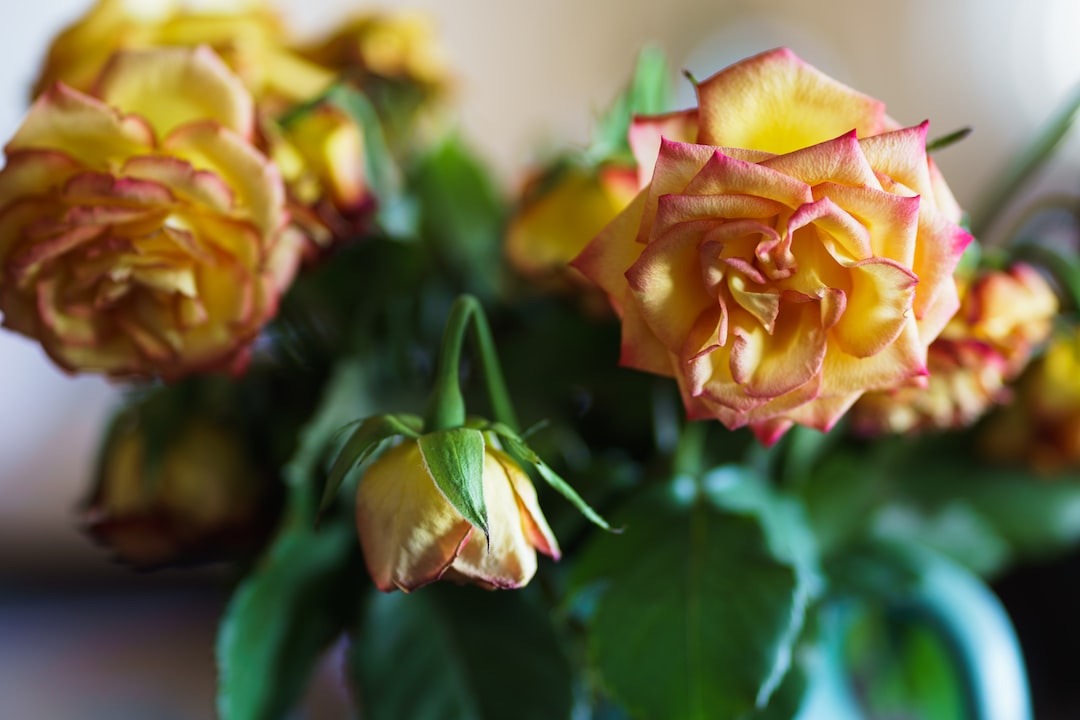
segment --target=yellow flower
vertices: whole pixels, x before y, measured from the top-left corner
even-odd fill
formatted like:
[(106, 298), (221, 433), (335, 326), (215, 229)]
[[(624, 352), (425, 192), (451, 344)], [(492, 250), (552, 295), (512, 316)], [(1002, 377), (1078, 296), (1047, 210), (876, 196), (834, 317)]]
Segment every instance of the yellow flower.
[(149, 455), (146, 428), (133, 418), (122, 418), (107, 438), (94, 488), (83, 517), (86, 532), (113, 551), (122, 562), (144, 570), (176, 562), (219, 559), (257, 537), (264, 482), (235, 433), (216, 423), (202, 420), (189, 420), (173, 435), (166, 438), (157, 458)]
[(537, 568), (536, 550), (558, 559), (559, 547), (538, 505), (536, 493), (527, 475), (508, 454), (485, 443), (482, 485), (487, 510), (490, 539), (468, 522), (442, 494), (428, 470), (417, 439), (407, 439), (375, 460), (359, 480), (357, 495), (357, 526), (369, 574), (379, 589), (388, 592), (397, 588), (408, 592), (443, 577), (491, 588), (520, 588), (529, 582)]
[(124, 53), (114, 56), (91, 97), (58, 83), (36, 101), (7, 149), (7, 165), (0, 173), (0, 305), (6, 326), (36, 339), (59, 365), (71, 371), (99, 371), (115, 376), (157, 376), (169, 380), (194, 372), (225, 368), (238, 373), (246, 366), (252, 341), (275, 312), (279, 297), (292, 280), (303, 243), (287, 229), (283, 185), (276, 167), (248, 142), (254, 126), (251, 95), (213, 52), (205, 47)]
[(1080, 465), (1080, 334), (1074, 329), (1070, 335), (1060, 334), (1050, 342), (1044, 355), (1036, 361), (1020, 380), (1015, 401), (990, 417), (982, 435), (983, 452), (992, 459), (1026, 463), (1043, 472), (1051, 473)]
[(1006, 401), (1011, 397), (1006, 387), (1026, 366), (1035, 348), (1049, 337), (1053, 320), (1058, 308), (1057, 298), (1047, 281), (1029, 265), (1019, 263), (1004, 271), (988, 271), (981, 274), (964, 290), (961, 308), (929, 348), (928, 361), (929, 378), (892, 391), (868, 393), (853, 408), (853, 424), (858, 433), (873, 436), (885, 432), (901, 433), (929, 429), (949, 429), (969, 426), (995, 405)]
[(362, 132), (354, 120), (334, 104), (324, 103), (302, 113), (284, 126), (266, 124), (263, 139), (270, 155), (281, 171), (289, 192), (289, 205), (293, 222), (319, 246), (325, 247), (333, 241), (362, 232), (370, 218), (375, 203), (366, 181), (364, 140)]
[(435, 32), (429, 17), (424, 14), (405, 12), (394, 14), (374, 13), (357, 16), (337, 27), (331, 35), (301, 50), (305, 57), (324, 67), (349, 75), (358, 76), (362, 85), (365, 75), (413, 83), (435, 89), (447, 83), (446, 62), (435, 38)]
[(556, 170), (553, 177), (541, 176), (531, 181), (524, 190), (522, 201), (507, 231), (505, 251), (510, 263), (523, 274), (541, 280), (552, 276), (569, 277), (568, 264), (604, 226), (629, 204), (638, 191), (633, 170), (615, 167), (596, 169), (569, 167)]
[(34, 87), (34, 95), (44, 92), (55, 82), (60, 81), (77, 90), (91, 92), (95, 80), (114, 52), (170, 46), (210, 45), (239, 76), (258, 100), (295, 101), (308, 99), (324, 91), (333, 82), (333, 74), (302, 58), (289, 47), (284, 27), (279, 17), (261, 0), (224, 0), (213, 5), (182, 0), (99, 0), (86, 14), (57, 36), (50, 47), (44, 67)]
[(650, 135), (639, 126), (631, 141), (650, 182), (637, 199), (591, 242), (573, 263), (606, 292), (623, 320), (622, 364), (677, 378), (690, 418), (716, 418), (732, 429), (749, 425), (764, 443), (775, 442), (794, 422), (826, 431), (867, 390), (892, 388), (926, 373), (927, 350), (960, 304), (951, 274), (971, 237), (957, 225), (959, 210), (925, 154), (926, 125), (890, 131), (881, 104), (836, 83), (783, 49), (741, 62), (699, 85), (699, 108), (694, 112), (660, 118), (653, 126), (694, 128), (695, 143), (659, 139), (655, 163), (642, 148)]

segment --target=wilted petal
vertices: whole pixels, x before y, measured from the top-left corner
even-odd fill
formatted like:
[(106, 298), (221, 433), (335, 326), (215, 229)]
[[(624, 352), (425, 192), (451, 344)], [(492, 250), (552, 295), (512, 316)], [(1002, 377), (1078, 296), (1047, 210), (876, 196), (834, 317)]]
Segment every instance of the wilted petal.
[[(410, 591), (439, 578), (465, 545), (474, 529), (450, 504), (428, 473), (417, 442), (409, 440), (388, 450), (369, 466), (357, 491), (357, 526), (370, 576), (380, 590), (387, 592), (397, 588)], [(484, 534), (477, 532), (482, 541)]]

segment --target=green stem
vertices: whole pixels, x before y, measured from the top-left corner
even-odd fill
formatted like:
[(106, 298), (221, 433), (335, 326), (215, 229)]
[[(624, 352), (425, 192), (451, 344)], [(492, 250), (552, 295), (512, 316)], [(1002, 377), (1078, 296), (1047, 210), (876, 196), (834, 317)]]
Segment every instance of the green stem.
[(518, 423), (503, 376), (491, 330), (479, 301), (473, 295), (460, 295), (451, 308), (439, 355), (434, 385), (424, 420), (424, 432), (428, 433), (463, 426), (466, 418), (464, 398), (460, 388), (460, 360), (465, 333), (471, 320), (474, 333), (474, 349), (479, 358), (494, 419), (516, 431)]
[(701, 478), (705, 470), (703, 456), (707, 427), (707, 423), (703, 421), (685, 423), (677, 443), (673, 460), (673, 474), (677, 476), (682, 475), (688, 476), (696, 480)]

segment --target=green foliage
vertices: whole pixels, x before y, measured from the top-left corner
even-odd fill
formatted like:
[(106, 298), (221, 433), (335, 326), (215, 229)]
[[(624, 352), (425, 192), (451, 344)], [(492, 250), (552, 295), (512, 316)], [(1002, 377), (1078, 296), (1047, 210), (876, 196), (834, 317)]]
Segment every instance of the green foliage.
[(508, 718), (527, 720), (564, 720), (570, 715), (572, 672), (550, 618), (534, 596), (527, 591), (492, 593), (469, 587), (433, 585), (411, 594), (380, 595), (372, 600), (356, 631), (349, 657), (349, 673), (363, 717), (372, 720), (398, 720), (404, 718), (452, 718), (456, 720), (501, 720)]
[(301, 431), (298, 449), (284, 470), (289, 491), (288, 506), (277, 536), (254, 570), (239, 584), (220, 624), (216, 651), (219, 673), (217, 705), (222, 720), (271, 720), (282, 717), (302, 694), (308, 678), (322, 651), (346, 628), (354, 600), (353, 579), (360, 574), (355, 529), (351, 522), (339, 520), (318, 531), (314, 529), (315, 491), (313, 481), (318, 472), (319, 462), (339, 427), (358, 412), (362, 412), (364, 377), (356, 363), (340, 363), (324, 392), (320, 405)]
[(634, 115), (659, 114), (670, 110), (671, 98), (671, 72), (664, 53), (656, 48), (647, 48), (639, 54), (634, 74), (626, 91), (617, 98), (609, 109), (596, 123), (593, 133), (593, 142), (588, 154), (596, 162), (613, 159), (631, 163), (633, 159), (628, 142), (628, 131)]
[(332, 503), (350, 470), (362, 464), (375, 453), (385, 440), (400, 436), (418, 439), (421, 421), (417, 416), (399, 415), (378, 415), (361, 421), (350, 435), (335, 460), (323, 491), (319, 512), (323, 514)]
[[(796, 557), (801, 551), (777, 533), (786, 521), (796, 521), (766, 492), (751, 500), (754, 491), (730, 488), (724, 504), (715, 501), (724, 491), (699, 495), (692, 480), (683, 476), (670, 485), (639, 496), (617, 518), (627, 527), (624, 536), (600, 536), (580, 556), (571, 582), (581, 598), (589, 585), (601, 582), (602, 593), (588, 616), (590, 657), (602, 686), (637, 718), (737, 718), (765, 708), (787, 673), (813, 583), (810, 565)], [(741, 471), (729, 467), (729, 478), (735, 487), (754, 482)], [(780, 524), (764, 517), (773, 515), (786, 518)]]
[(557, 492), (567, 500), (583, 515), (591, 522), (606, 530), (613, 530), (608, 522), (602, 517), (577, 493), (572, 486), (541, 459), (524, 441), (521, 437), (507, 426), (497, 423), (490, 426), (490, 430), (494, 433), (505, 443), (508, 450), (526, 464), (534, 468), (543, 479)]
[(354, 595), (348, 591), (350, 582), (341, 575), (363, 566), (355, 552), (355, 531), (349, 523), (337, 523), (318, 532), (295, 527), (279, 536), (254, 572), (241, 584), (228, 605), (219, 630), (216, 655), (220, 671), (217, 705), (221, 720), (275, 720), (284, 716), (303, 694), (308, 679), (322, 652), (344, 631), (351, 613)]
[(408, 185), (414, 194), (420, 209), (420, 232), (428, 249), (454, 283), (458, 291), (470, 292), (483, 299), (492, 297), (498, 288), (502, 271), (501, 246), (506, 207), (487, 169), (461, 139), (452, 136), (420, 158), (408, 173)]

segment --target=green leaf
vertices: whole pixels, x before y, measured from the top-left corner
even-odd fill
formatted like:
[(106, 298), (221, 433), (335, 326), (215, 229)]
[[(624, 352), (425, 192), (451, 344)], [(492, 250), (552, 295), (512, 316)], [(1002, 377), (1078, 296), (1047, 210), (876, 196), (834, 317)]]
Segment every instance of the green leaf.
[(533, 451), (527, 445), (518, 434), (502, 423), (494, 423), (489, 426), (506, 445), (511, 454), (516, 456), (526, 463), (533, 466), (546, 482), (566, 499), (589, 520), (603, 529), (614, 532), (621, 532), (612, 528), (610, 524), (601, 516), (576, 492), (573, 487), (552, 469)]
[(432, 151), (422, 157), (409, 173), (409, 180), (421, 210), (420, 225), (424, 237), (431, 245), (437, 259), (445, 265), (457, 282), (458, 290), (474, 293), (483, 299), (495, 295), (499, 286), (502, 252), (503, 225), (506, 214), (506, 204), (488, 170), (475, 154), (457, 137), (450, 137)]
[(360, 626), (349, 656), (349, 669), (363, 717), (372, 720), (400, 720), (406, 718), (453, 718), (457, 720), (567, 720), (572, 704), (572, 677), (568, 661), (560, 646), (549, 616), (536, 605), (529, 591), (491, 592), (439, 583), (409, 595), (398, 593), (377, 596), (371, 603), (365, 622)]
[(352, 608), (348, 581), (342, 581), (341, 570), (357, 564), (357, 575), (363, 577), (361, 560), (353, 555), (356, 544), (354, 529), (347, 523), (338, 523), (319, 532), (297, 527), (279, 536), (256, 570), (243, 581), (227, 606), (218, 634), (216, 652), (219, 671), (217, 706), (221, 720), (278, 720), (286, 715), (304, 692), (309, 677), (322, 652), (345, 628)]
[(723, 511), (701, 499), (686, 504), (669, 490), (641, 497), (625, 517), (626, 531), (623, 537), (599, 536), (580, 562), (607, 584), (591, 619), (590, 656), (604, 687), (636, 716), (672, 720), (741, 717), (766, 705), (790, 661), (792, 647), (803, 622), (796, 569), (773, 554), (764, 527), (754, 515)]
[(639, 54), (634, 75), (627, 90), (617, 98), (610, 108), (596, 123), (593, 134), (593, 144), (589, 151), (590, 158), (598, 162), (615, 157), (630, 156), (628, 133), (633, 116), (659, 114), (669, 110), (671, 101), (670, 71), (664, 52), (655, 48), (646, 48)]
[(973, 128), (969, 126), (959, 129), (940, 137), (931, 140), (926, 143), (926, 151), (928, 154), (942, 150), (968, 137), (972, 133)]
[(332, 503), (348, 472), (368, 459), (377, 449), (383, 441), (396, 436), (403, 436), (413, 438), (419, 437), (418, 427), (420, 419), (410, 416), (378, 415), (364, 420), (358, 425), (345, 443), (333, 464), (323, 492), (319, 510), (320, 514), (326, 511)]
[(487, 513), (483, 490), (484, 446), (483, 432), (463, 427), (421, 435), (418, 440), (422, 456), (428, 472), (446, 498), (468, 522), (488, 536), (489, 532)]

